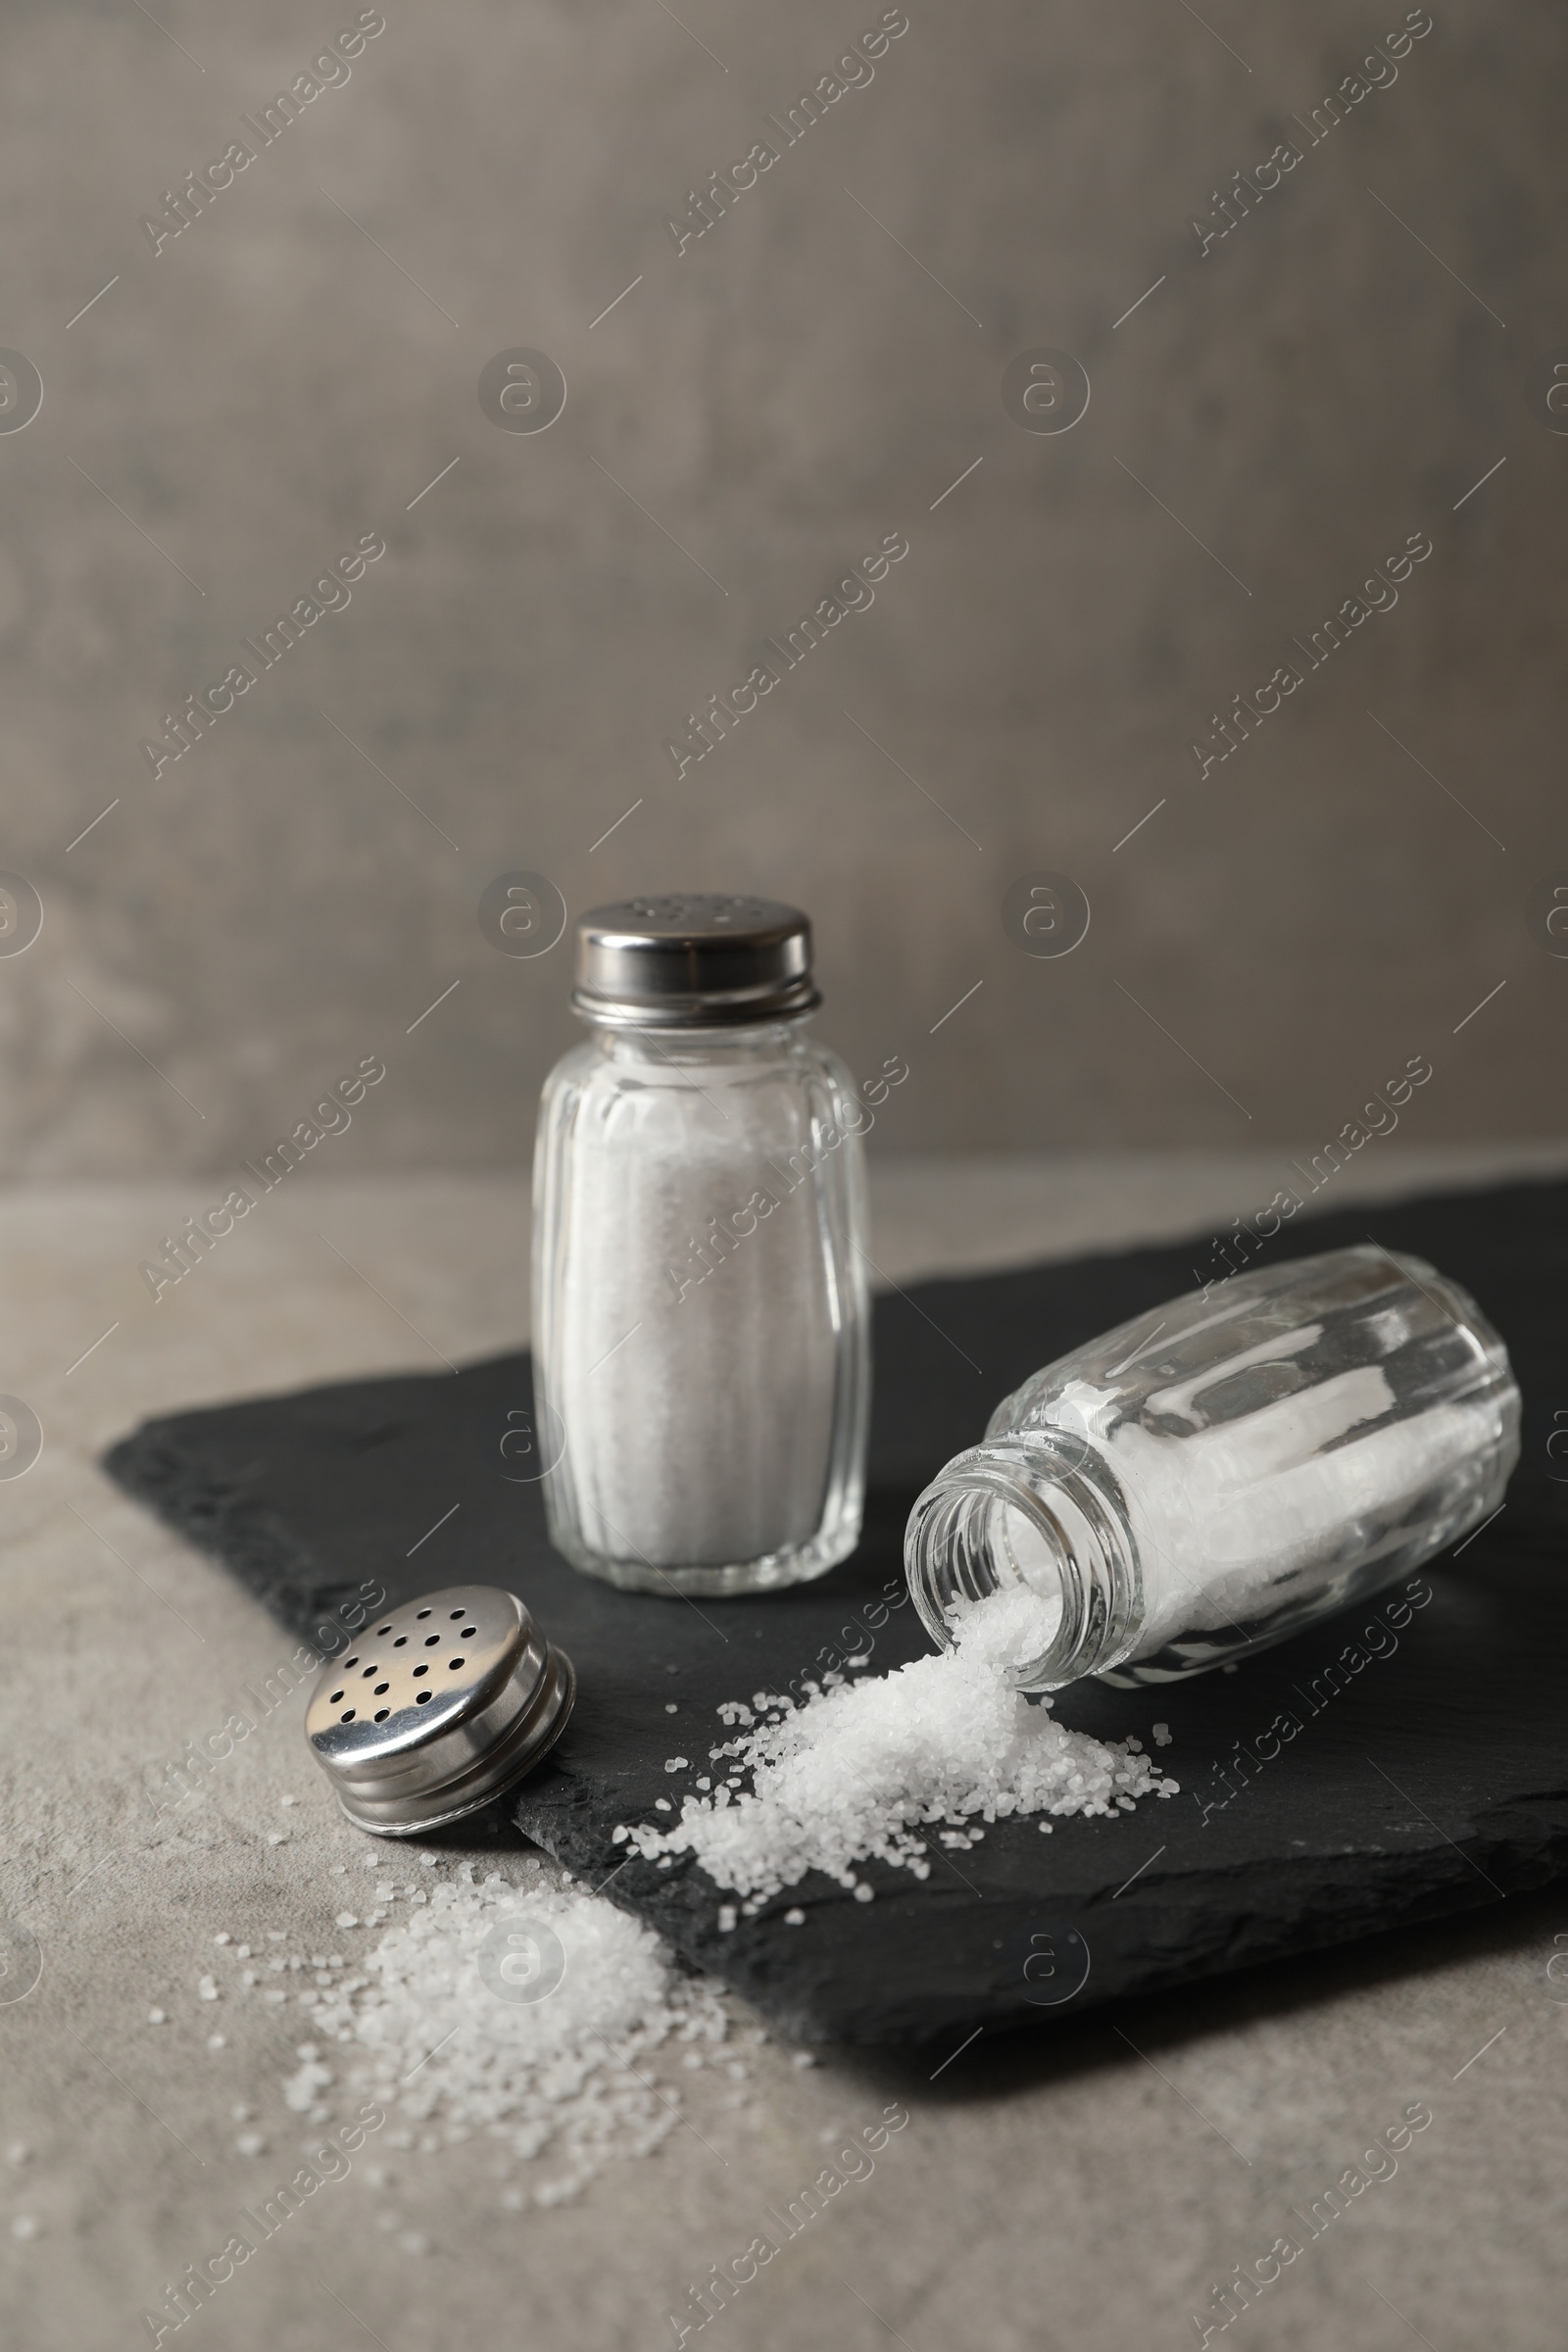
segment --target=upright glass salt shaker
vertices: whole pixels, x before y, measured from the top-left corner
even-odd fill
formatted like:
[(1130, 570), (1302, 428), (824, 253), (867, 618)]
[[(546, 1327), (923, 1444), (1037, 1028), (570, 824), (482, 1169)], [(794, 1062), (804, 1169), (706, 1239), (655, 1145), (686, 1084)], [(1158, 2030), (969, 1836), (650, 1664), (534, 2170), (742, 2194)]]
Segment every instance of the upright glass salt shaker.
[(753, 897), (642, 897), (578, 918), (573, 1004), (592, 1035), (555, 1067), (542, 1096), (535, 1162), (533, 1310), (536, 1402), (560, 1457), (544, 1479), (551, 1542), (575, 1567), (624, 1588), (726, 1595), (818, 1577), (853, 1550), (861, 1523), (869, 1383), (861, 1129), (871, 1123), (843, 1065), (801, 1026), (821, 1000), (811, 978), (809, 922), (797, 908)]
[(1089, 1674), (1124, 1688), (1178, 1679), (1281, 1640), (1415, 1568), (1497, 1510), (1519, 1451), (1520, 1397), (1502, 1342), (1465, 1291), (1418, 1258), (1363, 1245), (1254, 1270), (1156, 1308), (1041, 1370), (997, 1408), (982, 1444), (955, 1457), (917, 1500), (906, 1527), (906, 1561), (912, 1598), (929, 1633), (951, 1644), (954, 1606), (1011, 1592), (1020, 1631), (1010, 1678), (1023, 1690), (1049, 1691)]

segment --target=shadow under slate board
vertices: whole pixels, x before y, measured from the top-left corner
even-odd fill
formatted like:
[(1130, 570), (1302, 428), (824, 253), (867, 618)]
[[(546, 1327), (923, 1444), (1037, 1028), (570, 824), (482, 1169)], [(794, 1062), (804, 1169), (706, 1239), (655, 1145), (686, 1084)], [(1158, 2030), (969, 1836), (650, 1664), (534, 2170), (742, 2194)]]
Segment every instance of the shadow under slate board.
[(161, 1418), (116, 1446), (106, 1463), (117, 1482), (229, 1569), (303, 1639), (367, 1579), (380, 1580), (392, 1604), (450, 1582), (488, 1581), (518, 1591), (579, 1672), (577, 1712), (555, 1756), (506, 1801), (520, 1830), (801, 2038), (887, 2044), (1071, 2016), (1091, 2004), (1395, 1929), (1540, 1886), (1568, 1868), (1568, 1762), (1561, 1662), (1568, 1657), (1568, 1463), (1547, 1452), (1553, 1429), (1568, 1428), (1568, 1184), (1435, 1198), (1293, 1223), (1270, 1247), (1283, 1256), (1372, 1239), (1425, 1256), (1469, 1288), (1504, 1335), (1526, 1396), (1525, 1449), (1502, 1515), (1416, 1581), (1426, 1602), (1400, 1606), (1403, 1584), (1238, 1668), (1141, 1691), (1084, 1684), (1056, 1699), (1061, 1721), (1103, 1738), (1140, 1737), (1182, 1788), (1114, 1818), (1000, 1822), (956, 1861), (933, 1839), (930, 1878), (872, 1865), (870, 1904), (814, 1876), (722, 1935), (714, 1885), (687, 1862), (662, 1873), (612, 1842), (612, 1831), (686, 1788), (726, 1732), (714, 1710), (868, 1647), (877, 1674), (930, 1649), (902, 1586), (901, 1536), (911, 1498), (949, 1455), (977, 1439), (995, 1402), (1044, 1362), (1193, 1285), (1196, 1249), (1164, 1248), (924, 1285), (876, 1301), (876, 1391), (866, 1532), (856, 1555), (820, 1582), (767, 1597), (701, 1603), (619, 1592), (575, 1574), (548, 1546), (538, 1485), (521, 1484), (500, 1442), (531, 1400), (528, 1357), (515, 1353), (436, 1377), (377, 1378)]

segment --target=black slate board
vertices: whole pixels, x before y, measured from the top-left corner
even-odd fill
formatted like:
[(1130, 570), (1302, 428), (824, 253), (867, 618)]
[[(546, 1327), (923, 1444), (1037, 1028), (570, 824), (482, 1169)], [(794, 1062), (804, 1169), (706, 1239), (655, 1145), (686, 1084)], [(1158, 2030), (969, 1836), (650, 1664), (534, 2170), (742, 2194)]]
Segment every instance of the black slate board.
[[(1557, 1183), (1426, 1200), (1292, 1223), (1271, 1247), (1284, 1256), (1370, 1238), (1422, 1254), (1471, 1289), (1506, 1338), (1526, 1398), (1525, 1451), (1502, 1516), (1424, 1576), (1430, 1599), (1400, 1622), (1398, 1589), (1238, 1668), (1152, 1690), (1081, 1686), (1056, 1700), (1062, 1721), (1105, 1738), (1171, 1728), (1161, 1756), (1183, 1792), (1113, 1820), (1002, 1823), (956, 1859), (935, 1846), (930, 1880), (876, 1867), (868, 1905), (814, 1878), (725, 1936), (717, 1929), (718, 1892), (701, 1872), (625, 1861), (610, 1832), (688, 1786), (721, 1737), (717, 1702), (784, 1687), (853, 1642), (883, 1594), (902, 1594), (901, 1533), (912, 1496), (947, 1457), (977, 1438), (995, 1401), (1045, 1361), (1190, 1286), (1207, 1242), (919, 1286), (876, 1302), (876, 1394), (866, 1532), (857, 1556), (817, 1584), (761, 1599), (689, 1604), (614, 1592), (575, 1574), (547, 1547), (539, 1491), (499, 1448), (531, 1395), (527, 1356), (508, 1355), (439, 1377), (377, 1378), (148, 1422), (107, 1456), (114, 1478), (229, 1568), (301, 1637), (370, 1577), (396, 1601), (450, 1582), (496, 1581), (519, 1592), (579, 1669), (578, 1711), (556, 1756), (509, 1800), (521, 1830), (802, 2038), (897, 2043), (1064, 2017), (1095, 2003), (1403, 1926), (1540, 1886), (1568, 1868), (1568, 1760), (1562, 1724), (1568, 1638), (1568, 1463), (1547, 1452), (1553, 1431), (1568, 1429), (1568, 1187)], [(885, 1671), (930, 1648), (906, 1597), (874, 1630), (872, 1671)], [(1268, 1730), (1283, 1709), (1301, 1726), (1286, 1743)], [(673, 1754), (691, 1757), (691, 1773), (665, 1775)]]

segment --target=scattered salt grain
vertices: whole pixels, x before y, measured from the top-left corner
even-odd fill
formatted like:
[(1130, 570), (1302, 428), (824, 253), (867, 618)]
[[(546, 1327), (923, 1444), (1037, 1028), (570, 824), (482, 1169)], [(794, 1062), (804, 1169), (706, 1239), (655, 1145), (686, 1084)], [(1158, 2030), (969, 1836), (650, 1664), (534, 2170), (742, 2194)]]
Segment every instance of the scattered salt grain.
[(1162, 1747), (1172, 1743), (1172, 1735), (1168, 1725), (1164, 1723), (1155, 1723), (1152, 1727), (1152, 1735), (1157, 1745)]
[(669, 1774), (688, 1767), (688, 1759), (683, 1756), (675, 1756), (665, 1760), (664, 1770)]
[[(857, 1884), (853, 1864), (875, 1857), (926, 1878), (931, 1866), (923, 1825), (979, 1835), (975, 1823), (1017, 1815), (1110, 1815), (1142, 1796), (1176, 1792), (1145, 1754), (1063, 1729), (1045, 1703), (1031, 1704), (1007, 1679), (1007, 1663), (1039, 1654), (1038, 1597), (1022, 1589), (997, 1593), (954, 1612), (955, 1647), (877, 1678), (819, 1690), (802, 1705), (759, 1691), (752, 1702), (767, 1716), (717, 1753), (736, 1757), (753, 1775), (750, 1793), (689, 1794), (673, 1826), (632, 1826), (635, 1850), (664, 1866), (677, 1853), (691, 1852), (718, 1885), (750, 1896), (771, 1897), (817, 1868), (866, 1902), (874, 1890)], [(731, 1722), (748, 1712), (730, 1701), (718, 1711)]]
[(243, 2132), (237, 2137), (235, 2142), (236, 2152), (243, 2157), (256, 2157), (266, 2152), (267, 2143), (263, 2134), (257, 2132)]
[[(329, 2039), (346, 2097), (374, 2098), (388, 2114), (387, 2145), (440, 2148), (480, 2131), (502, 2141), (515, 2159), (549, 2158), (520, 2196), (533, 2208), (569, 2200), (612, 2163), (651, 2152), (680, 2122), (670, 2088), (654, 2080), (662, 2047), (669, 2042), (716, 2044), (725, 2038), (725, 2013), (715, 1988), (704, 1978), (685, 1975), (653, 1932), (603, 1898), (533, 1877), (522, 1890), (494, 1873), (478, 1884), (470, 1864), (434, 1886), (427, 1902), (386, 1928), (363, 1963), (365, 1974), (334, 1986), (312, 2013), (313, 2049)], [(516, 2001), (496, 1990), (489, 1936), (507, 1923), (559, 1943), (566, 1964), (557, 1987), (541, 1999)], [(313, 2097), (327, 2070), (308, 2058), (283, 2091), (296, 2110)]]
[(213, 1938), (215, 1944), (219, 1946), (225, 1946), (232, 1940), (229, 1932), (218, 1932)]
[(295, 2113), (307, 2113), (317, 2105), (318, 2092), (332, 2084), (334, 2078), (331, 2071), (317, 2060), (314, 2054), (315, 2044), (301, 2045), (312, 2050), (313, 2055), (305, 2060), (294, 2075), (286, 2079), (282, 2086), (285, 2104)]
[(285, 1793), (280, 1798), (280, 1803), (285, 1806), (291, 1806), (298, 1802), (297, 1797), (291, 1793)]
[(219, 1988), (212, 1975), (203, 1975), (199, 1981), (198, 1987), (198, 1996), (205, 2001), (215, 2001), (220, 1998)]
[(665, 1702), (664, 1711), (668, 1714), (675, 1714), (678, 1710), (676, 1702)]
[(220, 2033), (215, 2033), (208, 2036), (207, 2043), (208, 2048), (215, 2051), (220, 2050), (226, 2046), (226, 2036)]
[(803, 1909), (797, 1908), (792, 1908), (784, 1914), (784, 1923), (791, 1927), (799, 1927), (805, 1925), (806, 1915)]
[(151, 2007), (148, 2012), (148, 2022), (153, 2025), (161, 2025), (167, 2021), (167, 2014), (161, 2007)]
[(356, 1927), (360, 1924), (357, 1916), (346, 1911), (337, 1915), (334, 1924), (341, 1929), (351, 1929)]

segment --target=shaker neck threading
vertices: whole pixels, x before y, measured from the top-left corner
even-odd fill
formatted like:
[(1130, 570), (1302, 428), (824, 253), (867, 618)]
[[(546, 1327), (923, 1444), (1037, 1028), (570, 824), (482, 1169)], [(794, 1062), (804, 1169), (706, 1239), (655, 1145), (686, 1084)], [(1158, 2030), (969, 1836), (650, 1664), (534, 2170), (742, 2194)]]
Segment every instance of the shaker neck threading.
[(1030, 1592), (1039, 1603), (1039, 1648), (1033, 1655), (1014, 1654), (1006, 1670), (1015, 1687), (1030, 1693), (1054, 1690), (1114, 1663), (1135, 1643), (1142, 1618), (1142, 1581), (1119, 1486), (1105, 1464), (1069, 1432), (1037, 1431), (991, 1440), (956, 1456), (916, 1501), (906, 1536), (906, 1564), (910, 1592), (926, 1631), (945, 1647), (956, 1639), (950, 1610), (1002, 1593)]

